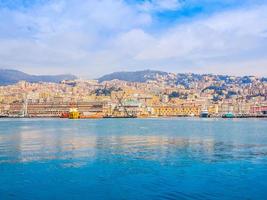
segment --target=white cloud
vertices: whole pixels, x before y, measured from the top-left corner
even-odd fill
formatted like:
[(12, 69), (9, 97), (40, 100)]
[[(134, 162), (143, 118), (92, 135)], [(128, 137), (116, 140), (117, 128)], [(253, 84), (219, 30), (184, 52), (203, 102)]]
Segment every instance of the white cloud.
[[(132, 70), (152, 68), (169, 71), (180, 72), (190, 71), (203, 73), (210, 72), (241, 74), (258, 74), (267, 75), (267, 6), (258, 6), (221, 12), (201, 19), (194, 18), (186, 22), (172, 24), (169, 28), (149, 30), (150, 26), (157, 27), (151, 13), (129, 4), (122, 0), (90, 0), (86, 1), (80, 0), (58, 0), (48, 4), (36, 6), (22, 11), (6, 9), (0, 9), (0, 57), (0, 66), (11, 68), (15, 66), (20, 69), (34, 73), (60, 73), (67, 72), (94, 77), (104, 73), (119, 70)], [(154, 1), (149, 2), (150, 10), (157, 11), (177, 9), (180, 5), (179, 1), (168, 0), (164, 1)]]
[[(231, 62), (235, 64), (237, 68), (242, 69), (238, 66), (243, 65), (249, 67), (253, 67), (243, 64), (247, 62), (260, 65), (255, 67), (261, 68), (260, 72), (255, 70), (254, 74), (262, 73), (267, 74), (266, 62), (257, 62), (258, 59), (265, 60), (267, 61), (267, 34), (267, 7), (264, 6), (247, 9), (235, 10), (222, 13), (203, 19), (183, 24), (179, 24), (165, 32), (156, 38), (156, 42), (151, 45), (149, 45), (137, 54), (136, 59), (150, 61), (154, 63), (164, 60), (174, 67), (180, 68), (179, 63), (184, 63), (188, 61), (192, 65), (202, 67), (203, 71), (210, 65), (214, 65), (214, 71), (224, 71), (221, 69), (216, 69), (225, 66), (226, 68), (229, 64), (234, 67)], [(244, 68), (238, 72), (242, 74), (249, 72)], [(233, 70), (235, 74), (238, 70)], [(248, 70), (251, 72), (254, 70)]]
[(147, 0), (140, 4), (139, 6), (141, 10), (146, 11), (158, 11), (171, 10), (175, 10), (181, 7), (182, 6), (182, 2), (181, 4), (180, 0)]
[[(81, 74), (75, 70), (80, 69), (90, 71), (92, 70), (85, 68), (93, 68), (102, 63), (108, 63), (108, 61), (99, 63), (97, 52), (104, 49), (107, 43), (122, 32), (129, 31), (138, 27), (142, 27), (151, 23), (150, 15), (140, 12), (134, 8), (129, 6), (123, 1), (105, 0), (101, 1), (95, 0), (90, 0), (86, 1), (80, 0), (76, 1), (72, 0), (66, 1), (61, 0), (24, 11), (12, 10), (4, 9), (0, 10), (1, 29), (0, 34), (0, 65), (9, 67), (18, 66), (23, 69), (27, 69), (36, 67), (35, 73), (38, 72), (43, 73), (44, 71), (61, 73), (63, 69), (76, 73)], [(102, 55), (101, 51), (99, 55)]]
[[(267, 24), (267, 6), (262, 7), (257, 7), (251, 10), (243, 10), (221, 13), (208, 18), (194, 21), (190, 23), (179, 24), (160, 35), (157, 41), (154, 45), (140, 53), (139, 58), (148, 59), (157, 59), (175, 57), (190, 55), (193, 56), (197, 55), (207, 57), (209, 56), (224, 55), (235, 52), (242, 51), (242, 52), (248, 48), (252, 49), (256, 48), (263, 47), (262, 42), (266, 42)], [(206, 56), (202, 55), (208, 53)]]

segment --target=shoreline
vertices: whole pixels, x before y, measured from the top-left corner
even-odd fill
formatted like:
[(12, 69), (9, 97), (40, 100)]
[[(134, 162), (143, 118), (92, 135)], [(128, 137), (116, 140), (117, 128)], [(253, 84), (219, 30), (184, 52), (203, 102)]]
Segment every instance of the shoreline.
[[(133, 119), (158, 119), (163, 118), (161, 119), (176, 118), (192, 118), (211, 119), (246, 119), (251, 118), (249, 119), (267, 118), (267, 115), (259, 115), (255, 116), (237, 116), (231, 117), (213, 116), (208, 117), (190, 116), (156, 116), (146, 117), (142, 117), (130, 118)], [(10, 116), (0, 116), (0, 119), (68, 119), (70, 118), (64, 118), (56, 116), (42, 116), (28, 117)], [(128, 117), (119, 117), (121, 118), (113, 117), (108, 118), (102, 117), (98, 117), (100, 118), (77, 118), (80, 120), (92, 119), (96, 120), (103, 119), (131, 119)], [(69, 119), (71, 120), (73, 120), (73, 119)]]

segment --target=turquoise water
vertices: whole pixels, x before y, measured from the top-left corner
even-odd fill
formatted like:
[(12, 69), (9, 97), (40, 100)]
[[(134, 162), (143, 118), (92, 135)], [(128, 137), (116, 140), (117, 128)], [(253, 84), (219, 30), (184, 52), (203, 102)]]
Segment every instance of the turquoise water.
[(97, 199), (101, 200), (110, 199), (148, 199), (267, 199), (267, 119), (207, 119), (179, 118), (177, 119), (113, 119), (91, 120), (39, 119), (0, 119), (0, 199), (40, 200), (53, 199)]

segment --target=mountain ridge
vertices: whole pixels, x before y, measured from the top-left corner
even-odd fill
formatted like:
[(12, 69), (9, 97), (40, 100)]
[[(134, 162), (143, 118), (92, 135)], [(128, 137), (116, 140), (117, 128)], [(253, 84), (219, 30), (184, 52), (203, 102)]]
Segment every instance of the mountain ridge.
[(69, 74), (51, 75), (34, 75), (28, 74), (18, 70), (10, 69), (0, 69), (0, 85), (7, 85), (14, 84), (20, 81), (25, 81), (34, 83), (39, 82), (50, 82), (57, 83), (63, 80), (68, 80), (77, 79), (77, 77), (73, 75)]
[[(133, 71), (129, 72), (125, 71), (119, 72), (115, 72), (108, 74), (104, 75), (97, 79), (99, 82), (115, 80), (115, 79), (124, 81), (133, 82), (139, 82), (144, 83), (148, 81), (163, 81), (168, 84), (175, 85), (183, 85), (188, 88), (190, 84), (194, 82), (199, 82), (197, 81), (204, 80), (208, 77), (213, 79), (217, 81), (222, 81), (226, 84), (236, 83), (241, 85), (244, 84), (248, 84), (253, 82), (253, 79), (257, 76), (237, 76), (227, 75), (207, 74), (185, 73), (171, 73), (162, 71), (152, 70), (144, 70), (140, 71)], [(256, 77), (262, 82), (267, 82), (267, 78), (265, 77)]]
[[(106, 74), (96, 79), (100, 82), (115, 80), (115, 79), (124, 81), (133, 82), (139, 82), (144, 83), (148, 81), (159, 80), (163, 80), (168, 83), (175, 84), (180, 84), (186, 86), (193, 82), (201, 80), (206, 76), (210, 76), (219, 81), (223, 80), (226, 83), (230, 83), (233, 81), (232, 78), (233, 77), (241, 84), (247, 83), (251, 83), (254, 76), (238, 76), (222, 75), (206, 74), (184, 73), (171, 73), (163, 71), (146, 69), (148, 70), (132, 71), (123, 71), (115, 72), (108, 74)], [(7, 85), (14, 84), (18, 82), (23, 80), (34, 83), (39, 82), (49, 82), (58, 83), (63, 80), (72, 80), (77, 79), (77, 76), (69, 74), (51, 75), (34, 75), (28, 74), (18, 70), (10, 69), (0, 69), (0, 85)], [(267, 82), (267, 77), (261, 77), (261, 82)]]
[(152, 70), (146, 69), (148, 70), (132, 71), (123, 71), (115, 72), (108, 74), (104, 75), (97, 79), (99, 82), (108, 81), (116, 79), (125, 81), (134, 82), (145, 82), (148, 80), (155, 78), (156, 75), (166, 75), (170, 74), (167, 72), (156, 70)]

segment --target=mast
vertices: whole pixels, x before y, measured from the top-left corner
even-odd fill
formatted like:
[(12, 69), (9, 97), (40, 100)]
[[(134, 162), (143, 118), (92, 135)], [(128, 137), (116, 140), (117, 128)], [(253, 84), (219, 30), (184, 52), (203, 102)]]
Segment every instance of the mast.
[(26, 94), (24, 94), (24, 98), (22, 112), (22, 117), (27, 117), (28, 115), (28, 95)]

